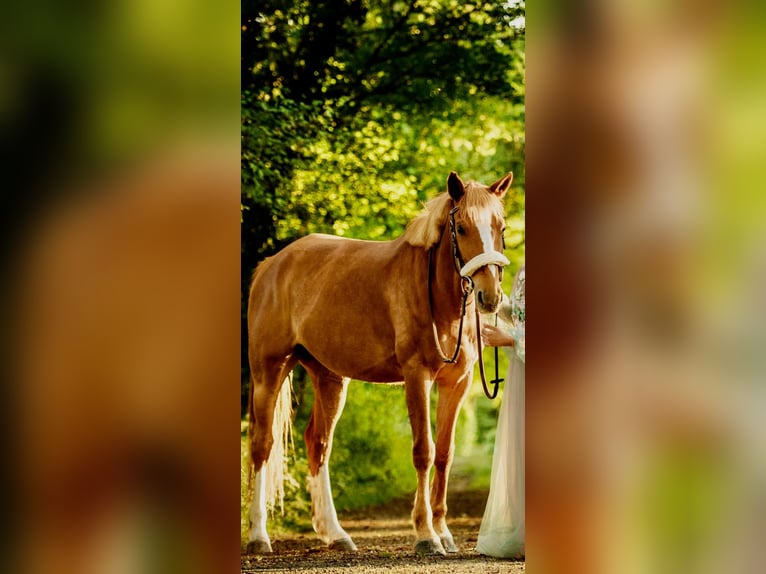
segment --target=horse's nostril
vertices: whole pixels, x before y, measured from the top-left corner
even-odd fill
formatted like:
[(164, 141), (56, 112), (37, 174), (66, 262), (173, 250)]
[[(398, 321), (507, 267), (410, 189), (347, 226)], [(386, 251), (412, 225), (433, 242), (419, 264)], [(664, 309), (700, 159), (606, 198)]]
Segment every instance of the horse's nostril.
[(480, 291), (478, 293), (478, 300), (481, 305), (485, 304), (484, 303), (483, 293), (484, 292)]

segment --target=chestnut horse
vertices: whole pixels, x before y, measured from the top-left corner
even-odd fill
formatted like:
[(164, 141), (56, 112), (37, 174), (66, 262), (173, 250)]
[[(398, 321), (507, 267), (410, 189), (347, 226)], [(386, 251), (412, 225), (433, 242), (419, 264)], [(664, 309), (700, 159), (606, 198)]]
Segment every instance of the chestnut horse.
[[(509, 262), (502, 252), (504, 214), (501, 200), (513, 181), (510, 173), (490, 186), (463, 181), (453, 172), (448, 176), (447, 191), (432, 199), (398, 239), (382, 242), (346, 239), (316, 234), (299, 239), (257, 267), (250, 287), (248, 315), (249, 355), (251, 374), (249, 439), (254, 480), (249, 552), (272, 552), (266, 528), (266, 501), (279, 485), (267, 484), (269, 460), (275, 433), (279, 442), (290, 435), (281, 424), (289, 424), (289, 384), (282, 385), (293, 368), (300, 361), (311, 377), (315, 393), (312, 413), (305, 434), (309, 464), (313, 527), (320, 538), (333, 549), (356, 550), (355, 545), (338, 521), (332, 498), (328, 466), (335, 427), (344, 405), (348, 380), (404, 384), (413, 441), (412, 460), (418, 476), (412, 518), (416, 534), (415, 552), (434, 555), (458, 551), (446, 522), (446, 490), (454, 450), (455, 418), (470, 387), (478, 354), (476, 325), (472, 320), (461, 322), (461, 315), (480, 312), (494, 313), (502, 299), (502, 269)], [(433, 383), (439, 386), (435, 445), (430, 424), (429, 393)], [(282, 456), (271, 456), (271, 461), (281, 468)], [(430, 489), (428, 479), (432, 465), (436, 469)]]

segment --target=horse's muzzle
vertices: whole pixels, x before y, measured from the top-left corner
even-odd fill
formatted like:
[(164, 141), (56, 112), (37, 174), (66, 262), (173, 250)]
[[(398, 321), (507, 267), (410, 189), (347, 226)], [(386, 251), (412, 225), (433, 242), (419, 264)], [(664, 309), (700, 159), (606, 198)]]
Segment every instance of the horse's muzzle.
[(496, 312), (502, 300), (502, 293), (500, 289), (496, 289), (492, 295), (487, 295), (486, 290), (477, 290), (477, 301), (480, 312), (492, 314)]

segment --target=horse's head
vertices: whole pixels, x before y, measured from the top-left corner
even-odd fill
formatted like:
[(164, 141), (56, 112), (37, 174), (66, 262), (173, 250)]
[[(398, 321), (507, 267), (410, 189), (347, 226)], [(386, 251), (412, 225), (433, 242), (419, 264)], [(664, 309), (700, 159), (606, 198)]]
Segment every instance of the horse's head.
[(475, 182), (464, 183), (456, 173), (451, 172), (448, 179), (448, 192), (454, 203), (450, 216), (450, 225), (454, 226), (454, 237), (456, 242), (461, 276), (472, 278), (477, 303), (481, 312), (495, 313), (503, 297), (501, 285), (503, 274), (503, 267), (509, 262), (502, 252), (504, 247), (503, 234), (505, 225), (501, 199), (510, 187), (513, 175), (509, 173), (488, 187)]

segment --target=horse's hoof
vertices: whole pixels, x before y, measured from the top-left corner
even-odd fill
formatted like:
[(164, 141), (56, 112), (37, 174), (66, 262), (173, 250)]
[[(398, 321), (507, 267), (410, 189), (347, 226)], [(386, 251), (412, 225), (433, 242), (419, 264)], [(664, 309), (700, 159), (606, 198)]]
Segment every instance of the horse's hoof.
[(424, 539), (417, 542), (415, 546), (415, 552), (420, 555), (447, 555), (444, 548), (439, 540), (428, 539)]
[(258, 539), (254, 539), (256, 540), (249, 541), (246, 547), (246, 552), (249, 554), (264, 554), (273, 553), (272, 548), (270, 543), (268, 540)]
[(451, 534), (447, 534), (440, 537), (442, 545), (444, 549), (447, 553), (457, 553), (458, 549)]
[(341, 552), (356, 552), (357, 548), (354, 542), (349, 538), (341, 538), (330, 543), (328, 547), (331, 550)]

